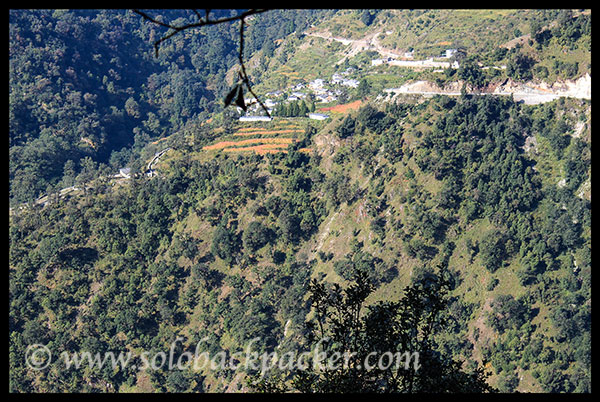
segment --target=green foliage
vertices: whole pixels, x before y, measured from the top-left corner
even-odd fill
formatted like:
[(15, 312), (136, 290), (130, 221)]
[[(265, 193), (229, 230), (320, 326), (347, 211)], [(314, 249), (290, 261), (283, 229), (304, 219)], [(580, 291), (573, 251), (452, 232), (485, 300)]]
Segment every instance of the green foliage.
[(286, 103), (281, 102), (276, 105), (273, 114), (274, 116), (289, 117), (305, 117), (311, 110), (311, 107), (314, 111), (314, 105), (311, 103), (309, 108), (304, 99), (301, 100), (296, 100)]
[(365, 273), (371, 282), (375, 285), (382, 283), (389, 283), (397, 274), (397, 270), (388, 266), (381, 258), (375, 257), (369, 253), (361, 251), (362, 244), (357, 244), (357, 250), (345, 256), (346, 257), (333, 263), (334, 271), (343, 278), (348, 281), (352, 280), (358, 274)]
[(484, 266), (491, 272), (496, 271), (501, 265), (506, 253), (505, 249), (504, 240), (502, 234), (496, 231), (492, 231), (483, 236), (479, 244), (479, 255)]
[[(267, 379), (254, 386), (256, 390), (266, 392), (295, 390), (302, 392), (333, 392), (337, 393), (358, 392), (489, 392), (494, 390), (486, 382), (486, 377), (481, 369), (468, 373), (460, 369), (460, 362), (440, 356), (433, 348), (432, 336), (444, 326), (439, 316), (446, 304), (444, 283), (434, 279), (416, 283), (405, 290), (403, 298), (398, 302), (382, 302), (369, 306), (364, 314), (360, 314), (365, 300), (374, 290), (365, 273), (358, 273), (346, 290), (336, 285), (331, 286), (312, 280), (309, 287), (310, 301), (315, 310), (315, 319), (308, 323), (308, 335), (313, 344), (319, 341), (326, 358), (335, 354), (348, 357), (344, 364), (320, 370), (310, 363), (307, 370), (299, 370), (292, 374), (290, 381), (284, 381), (279, 377)], [(401, 364), (376, 367), (368, 371), (362, 366), (370, 353), (381, 354), (394, 351), (414, 353)], [(414, 352), (418, 355), (419, 368), (415, 369), (416, 360)]]
[[(161, 350), (180, 334), (193, 334), (188, 346), (210, 334), (206, 347), (213, 353), (223, 349), (228, 353), (258, 335), (264, 352), (310, 348), (309, 336), (330, 335), (329, 352), (357, 349), (357, 359), (374, 350), (412, 348), (421, 352), (422, 372), (346, 370), (281, 374), (281, 381), (264, 377), (258, 390), (355, 391), (488, 391), (474, 351), (492, 364), (500, 391), (512, 392), (532, 386), (550, 392), (589, 392), (591, 388), (591, 204), (586, 193), (591, 161), (586, 101), (564, 100), (532, 107), (494, 96), (435, 97), (429, 100), (367, 105), (341, 120), (306, 128), (305, 136), (282, 153), (265, 156), (202, 153), (201, 146), (239, 128), (234, 118), (217, 116), (227, 91), (226, 72), (237, 62), (236, 27), (215, 27), (195, 35), (176, 35), (156, 60), (148, 43), (161, 32), (123, 10), (10, 11), (9, 176), (11, 198), (22, 201), (75, 184), (87, 193), (12, 212), (9, 227), (9, 391), (14, 392), (98, 392), (110, 383), (119, 392), (147, 386), (158, 392), (221, 391), (233, 373), (148, 372), (149, 382), (134, 369), (69, 371), (56, 364), (39, 373), (27, 369), (24, 358), (28, 343), (48, 343), (53, 351)], [(311, 16), (336, 14), (331, 10), (276, 10), (270, 15), (258, 15), (246, 28), (246, 56), (262, 56), (256, 78), (276, 59), (290, 58)], [(556, 45), (582, 47), (589, 36), (589, 16), (561, 14), (562, 25), (542, 30), (559, 12), (536, 13), (541, 24), (532, 37), (546, 53)], [(514, 77), (528, 77), (529, 70), (574, 76), (588, 68), (578, 59), (531, 65), (532, 48), (490, 51), (492, 59), (507, 62)], [(128, 165), (141, 173), (155, 146), (146, 144), (175, 131), (167, 142), (176, 145), (154, 178), (141, 176), (114, 186), (93, 183), (104, 171)], [(484, 85), (490, 77), (479, 74), (473, 57), (456, 74), (475, 86)], [(406, 10), (422, 30), (435, 27), (434, 11)], [(351, 284), (347, 288), (308, 281), (319, 274), (337, 280), (332, 271)], [(351, 13), (373, 18), (371, 24), (393, 18), (392, 11)], [(538, 151), (523, 151), (525, 135), (538, 137)], [(472, 12), (478, 18), (496, 18), (506, 11)], [(370, 55), (365, 53), (347, 63), (369, 65)], [(329, 132), (343, 139), (319, 149)], [(506, 30), (509, 39), (526, 24), (516, 24)], [(533, 382), (519, 382), (514, 373), (533, 376)], [(292, 114), (303, 115), (306, 103), (298, 102)], [(287, 48), (277, 48), (278, 39), (297, 31), (285, 40)], [(176, 10), (164, 10), (164, 19), (178, 15)], [(367, 92), (367, 80), (363, 78), (359, 92)], [(393, 33), (380, 41), (399, 40)], [(311, 154), (298, 151), (312, 146)]]
[(536, 62), (528, 56), (520, 53), (513, 53), (509, 59), (506, 70), (508, 77), (512, 78), (518, 81), (527, 81), (532, 79), (533, 75), (531, 69)]
[(459, 68), (457, 72), (458, 78), (465, 81), (475, 87), (478, 88), (485, 86), (486, 84), (484, 76), (481, 70), (477, 64), (474, 58), (467, 58), (462, 61)]
[(233, 261), (236, 254), (239, 250), (239, 243), (237, 240), (237, 235), (227, 228), (221, 225), (219, 225), (216, 229), (214, 234), (211, 248), (211, 252), (216, 256), (224, 260), (230, 265)]
[(348, 137), (354, 134), (356, 127), (356, 123), (354, 119), (349, 115), (344, 118), (344, 119), (341, 125), (336, 128), (336, 130), (340, 138), (343, 139)]
[(516, 301), (512, 295), (499, 295), (491, 302), (492, 311), (488, 316), (488, 323), (497, 331), (501, 333), (509, 329), (518, 329), (531, 318), (531, 313), (524, 301), (517, 300)]
[(254, 252), (262, 247), (270, 241), (273, 236), (272, 231), (259, 222), (257, 221), (252, 221), (244, 231), (242, 236), (242, 240), (244, 247), (251, 252)]

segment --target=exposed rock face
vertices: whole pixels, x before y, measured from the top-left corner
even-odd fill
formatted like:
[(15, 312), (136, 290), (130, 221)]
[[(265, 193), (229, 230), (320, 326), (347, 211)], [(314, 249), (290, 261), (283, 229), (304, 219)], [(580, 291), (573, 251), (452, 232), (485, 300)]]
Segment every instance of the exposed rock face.
[(588, 74), (576, 80), (558, 81), (551, 85), (544, 82), (537, 82), (517, 83), (509, 79), (504, 84), (499, 86), (494, 89), (493, 93), (500, 94), (514, 93), (536, 95), (552, 95), (558, 97), (564, 96), (585, 99), (591, 99), (591, 76)]
[[(508, 79), (499, 84), (494, 84), (482, 89), (474, 89), (467, 85), (466, 89), (468, 93), (479, 94), (513, 95), (515, 100), (522, 100), (528, 104), (533, 104), (551, 101), (560, 97), (570, 97), (584, 99), (591, 99), (591, 76), (588, 74), (576, 80), (559, 81), (551, 85), (543, 82), (537, 82), (533, 81), (525, 83), (518, 83), (510, 79)], [(398, 88), (387, 89), (384, 91), (399, 94), (412, 94), (433, 95), (437, 94), (454, 95), (460, 95), (464, 82), (458, 81), (450, 83), (441, 88), (434, 83), (426, 81), (417, 81), (405, 84)]]

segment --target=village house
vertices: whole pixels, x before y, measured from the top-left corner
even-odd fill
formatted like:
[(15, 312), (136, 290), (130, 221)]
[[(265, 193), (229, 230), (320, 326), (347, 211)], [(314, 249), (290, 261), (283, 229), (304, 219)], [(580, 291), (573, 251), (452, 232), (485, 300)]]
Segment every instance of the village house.
[(119, 170), (119, 174), (116, 176), (121, 177), (127, 179), (129, 179), (131, 176), (131, 169), (127, 167), (123, 168), (120, 168)]
[(319, 120), (324, 120), (330, 117), (328, 116), (330, 115), (318, 113), (309, 113), (308, 116), (310, 119)]
[(357, 88), (359, 85), (359, 81), (354, 79), (344, 79), (343, 81), (342, 79), (341, 85), (353, 88)]
[(457, 52), (459, 50), (455, 49), (447, 49), (445, 52), (444, 57), (446, 58), (450, 58), (454, 56)]
[(275, 107), (278, 103), (278, 102), (271, 99), (266, 99), (264, 102), (265, 107), (270, 108), (271, 108)]
[(241, 116), (239, 119), (240, 122), (246, 122), (265, 121), (271, 121), (272, 119), (271, 117), (267, 116)]
[(283, 95), (283, 91), (281, 90), (277, 90), (275, 91), (269, 92), (265, 94), (265, 96), (270, 97), (275, 97), (275, 98), (280, 96)]
[(309, 87), (314, 90), (316, 90), (323, 89), (325, 82), (323, 79), (320, 79), (318, 78), (309, 83)]

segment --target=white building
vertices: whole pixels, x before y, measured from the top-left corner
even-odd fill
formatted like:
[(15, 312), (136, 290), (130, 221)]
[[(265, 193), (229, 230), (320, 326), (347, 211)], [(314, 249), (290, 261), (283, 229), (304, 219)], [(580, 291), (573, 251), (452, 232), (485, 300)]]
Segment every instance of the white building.
[(272, 119), (271, 117), (265, 116), (243, 116), (239, 118), (239, 121), (243, 122), (244, 121), (271, 121)]
[(130, 168), (126, 167), (127, 168), (120, 168), (119, 170), (119, 174), (118, 176), (128, 179), (131, 177), (131, 172)]
[(338, 99), (337, 98), (334, 94), (327, 92), (328, 93), (316, 94), (315, 96), (315, 100), (318, 102), (322, 102), (326, 103), (335, 101)]
[(264, 103), (265, 107), (270, 108), (272, 108), (278, 104), (279, 103), (270, 99), (266, 99)]
[(457, 49), (447, 49), (445, 52), (445, 58), (450, 58), (454, 56), (457, 53)]
[(451, 67), (451, 63), (448, 61), (435, 61), (431, 58), (426, 60), (393, 60), (389, 62), (390, 65), (395, 66), (405, 67), (412, 68), (446, 68)]
[(329, 115), (318, 113), (309, 113), (308, 116), (311, 119), (320, 120), (324, 120), (330, 117), (329, 116)]
[(348, 87), (357, 88), (359, 85), (359, 81), (354, 79), (344, 79), (341, 83), (341, 85), (348, 86)]
[(331, 82), (334, 84), (338, 84), (342, 82), (343, 80), (343, 78), (341, 74), (335, 73), (332, 76)]
[(315, 80), (309, 83), (309, 87), (314, 90), (318, 89), (322, 89), (324, 87), (325, 81), (322, 79), (315, 79)]
[(265, 96), (269, 96), (278, 97), (282, 95), (283, 95), (283, 91), (279, 90), (274, 91), (270, 92), (269, 92), (265, 94)]

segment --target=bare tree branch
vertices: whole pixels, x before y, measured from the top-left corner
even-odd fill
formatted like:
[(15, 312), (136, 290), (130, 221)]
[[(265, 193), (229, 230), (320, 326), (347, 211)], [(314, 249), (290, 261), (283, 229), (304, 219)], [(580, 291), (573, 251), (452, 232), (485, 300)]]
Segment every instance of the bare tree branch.
[(155, 57), (158, 57), (158, 52), (160, 44), (178, 33), (189, 29), (198, 28), (209, 25), (214, 25), (236, 21), (240, 21), (239, 40), (239, 52), (238, 56), (240, 67), (239, 76), (242, 83), (246, 86), (248, 90), (254, 97), (265, 112), (270, 117), (268, 110), (252, 90), (250, 81), (247, 75), (243, 58), (244, 40), (244, 32), (245, 18), (249, 16), (266, 12), (269, 9), (250, 9), (235, 16), (211, 20), (209, 19), (210, 9), (205, 9), (205, 16), (204, 20), (197, 10), (192, 10), (196, 16), (198, 20), (197, 22), (181, 25), (175, 25), (159, 21), (144, 12), (134, 8), (133, 11), (147, 20), (157, 25), (173, 30), (154, 42)]
[(245, 66), (243, 60), (244, 38), (244, 30), (245, 20), (241, 18), (240, 23), (240, 39), (239, 54), (238, 56), (241, 69), (240, 74), (242, 79), (249, 91), (251, 93), (268, 116), (270, 117), (268, 110), (264, 104), (260, 100), (252, 90), (248, 77), (246, 73)]
[(193, 11), (196, 15), (199, 21), (202, 21), (202, 18), (199, 13), (196, 9), (193, 9)]
[(261, 13), (268, 11), (268, 9), (250, 9), (235, 16), (212, 20), (208, 18), (210, 10), (206, 10), (206, 19), (202, 20), (196, 10), (194, 10), (199, 19), (198, 22), (181, 25), (174, 25), (162, 22), (137, 9), (133, 9), (134, 12), (151, 22), (156, 24), (173, 30), (173, 31), (155, 42), (154, 45), (156, 52), (156, 57), (158, 57), (158, 46), (165, 40), (180, 32), (188, 29), (197, 28), (208, 25), (215, 25), (235, 21), (242, 21), (248, 16)]

